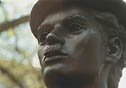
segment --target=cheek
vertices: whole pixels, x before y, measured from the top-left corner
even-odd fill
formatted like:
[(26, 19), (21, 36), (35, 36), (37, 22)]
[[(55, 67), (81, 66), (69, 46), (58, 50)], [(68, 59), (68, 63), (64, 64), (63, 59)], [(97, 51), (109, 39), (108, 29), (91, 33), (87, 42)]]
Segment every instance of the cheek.
[(96, 71), (98, 70), (100, 66), (104, 63), (104, 59), (103, 50), (104, 52), (102, 45), (101, 44), (101, 40), (98, 39), (100, 38), (96, 39), (95, 38), (93, 39), (94, 38), (90, 39), (85, 45), (82, 46), (82, 44), (80, 48), (79, 46), (76, 51), (78, 51), (76, 53), (76, 57), (77, 57), (79, 58), (75, 61), (77, 61), (79, 66), (83, 68), (82, 69), (84, 68), (88, 70), (89, 70), (89, 69), (93, 71), (93, 70)]
[[(86, 45), (88, 41), (88, 35), (87, 31), (79, 35), (74, 35), (70, 37), (72, 38), (66, 39), (65, 40), (66, 42), (64, 48), (65, 49), (66, 49), (68, 53), (69, 51), (69, 54), (74, 55), (80, 51), (83, 51), (82, 50), (82, 48), (83, 50)], [(80, 52), (80, 53), (81, 53), (82, 52)]]
[(87, 47), (85, 50), (87, 51), (85, 51), (86, 53), (85, 58), (86, 56), (87, 60), (86, 64), (92, 68), (94, 70), (98, 70), (103, 63), (104, 65), (104, 57), (103, 53), (104, 55), (103, 51), (104, 51), (102, 43), (100, 38), (96, 38), (94, 39), (90, 39), (92, 40), (88, 42)]

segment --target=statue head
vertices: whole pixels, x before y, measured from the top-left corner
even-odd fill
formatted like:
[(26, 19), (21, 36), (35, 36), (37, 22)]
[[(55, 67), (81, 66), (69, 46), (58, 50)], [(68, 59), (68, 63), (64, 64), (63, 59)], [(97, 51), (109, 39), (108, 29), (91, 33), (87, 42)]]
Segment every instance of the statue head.
[(126, 41), (126, 33), (125, 26), (126, 18), (125, 19), (126, 12), (124, 12), (126, 7), (125, 3), (121, 0), (93, 0), (95, 1), (87, 0), (55, 0), (51, 1), (47, 0), (39, 0), (35, 5), (32, 10), (30, 22), (32, 31), (35, 36), (38, 40), (39, 47), (38, 54), (42, 70), (42, 74), (45, 82), (48, 88), (93, 88), (92, 85), (95, 88), (118, 88), (118, 83), (122, 74), (122, 70), (125, 66), (126, 61), (125, 57), (126, 45), (125, 47)]

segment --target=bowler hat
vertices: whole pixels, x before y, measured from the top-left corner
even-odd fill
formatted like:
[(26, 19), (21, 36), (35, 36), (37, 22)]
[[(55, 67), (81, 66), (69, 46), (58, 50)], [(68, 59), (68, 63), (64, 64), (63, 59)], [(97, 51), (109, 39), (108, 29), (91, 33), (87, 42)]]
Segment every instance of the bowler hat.
[(66, 7), (70, 5), (81, 5), (87, 8), (91, 8), (101, 11), (109, 12), (115, 15), (117, 18), (120, 24), (124, 26), (126, 29), (126, 3), (122, 0), (39, 0), (34, 6), (31, 12), (30, 20), (30, 24), (31, 28), (32, 31), (36, 38), (37, 36), (37, 30), (39, 26), (44, 20), (46, 17), (47, 16), (52, 13), (61, 8)]

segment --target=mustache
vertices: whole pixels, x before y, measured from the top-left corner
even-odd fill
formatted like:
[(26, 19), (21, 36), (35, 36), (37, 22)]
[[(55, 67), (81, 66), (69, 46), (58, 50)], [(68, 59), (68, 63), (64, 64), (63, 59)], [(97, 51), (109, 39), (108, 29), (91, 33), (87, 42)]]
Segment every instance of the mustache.
[(45, 47), (43, 51), (45, 52), (43, 53), (47, 53), (56, 51), (60, 51), (61, 49), (61, 44), (56, 44), (54, 45), (49, 45)]

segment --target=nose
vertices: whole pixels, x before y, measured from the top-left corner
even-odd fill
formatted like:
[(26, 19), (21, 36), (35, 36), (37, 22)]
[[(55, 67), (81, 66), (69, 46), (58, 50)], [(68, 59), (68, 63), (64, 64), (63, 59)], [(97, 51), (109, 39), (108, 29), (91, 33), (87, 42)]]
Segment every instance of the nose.
[(47, 44), (50, 45), (57, 44), (58, 43), (63, 45), (65, 42), (65, 40), (61, 37), (60, 37), (53, 33), (49, 33), (46, 38), (47, 38), (46, 41), (47, 39)]

